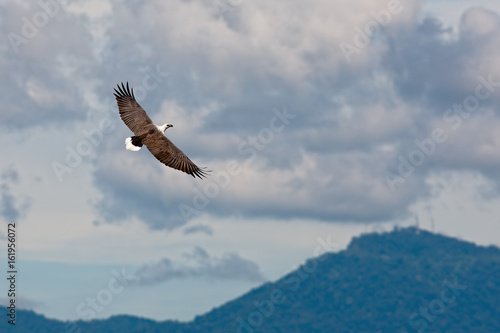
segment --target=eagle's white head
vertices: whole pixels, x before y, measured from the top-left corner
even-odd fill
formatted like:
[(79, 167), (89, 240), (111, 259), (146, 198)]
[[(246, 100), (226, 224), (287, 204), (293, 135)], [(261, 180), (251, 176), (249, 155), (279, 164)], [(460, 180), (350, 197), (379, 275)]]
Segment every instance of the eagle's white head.
[(165, 132), (167, 128), (173, 127), (173, 125), (171, 124), (165, 124), (161, 126), (157, 126), (158, 129), (163, 133)]

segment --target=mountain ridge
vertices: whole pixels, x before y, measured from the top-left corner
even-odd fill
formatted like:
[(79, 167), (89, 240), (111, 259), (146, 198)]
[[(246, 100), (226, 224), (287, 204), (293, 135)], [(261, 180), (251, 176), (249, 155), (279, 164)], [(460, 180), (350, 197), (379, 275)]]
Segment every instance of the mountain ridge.
[(353, 238), (346, 250), (335, 253), (328, 253), (309, 259), (295, 270), (273, 282), (268, 282), (187, 322), (167, 321), (158, 321), (126, 315), (113, 316), (107, 319), (87, 321), (63, 322), (46, 318), (31, 311), (19, 311), (17, 332), (72, 332), (76, 333), (125, 332), (157, 332), (190, 333), (213, 332), (227, 333), (282, 332), (382, 332), (386, 333), (437, 332), (500, 332), (500, 321), (496, 317), (500, 310), (500, 249), (493, 246), (478, 246), (472, 243), (410, 227), (406, 228), (397, 228), (390, 232), (365, 234)]

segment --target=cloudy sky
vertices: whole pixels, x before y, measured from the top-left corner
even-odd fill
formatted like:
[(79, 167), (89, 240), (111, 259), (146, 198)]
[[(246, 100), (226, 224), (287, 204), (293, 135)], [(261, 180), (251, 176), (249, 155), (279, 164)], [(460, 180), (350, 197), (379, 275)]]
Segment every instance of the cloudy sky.
[[(499, 244), (500, 214), (500, 6), (499, 1), (403, 0), (277, 1), (215, 0), (129, 1), (1, 0), (0, 21), (3, 41), (0, 45), (0, 140), (2, 157), (0, 161), (0, 247), (7, 249), (7, 223), (15, 221), (17, 230), (19, 305), (58, 319), (106, 318), (114, 314), (130, 314), (156, 319), (189, 320), (269, 280), (274, 280), (319, 253), (343, 249), (354, 235), (418, 223), (420, 227), (482, 244)], [(128, 80), (138, 100), (157, 124), (173, 123), (166, 135), (196, 163), (214, 171), (204, 182), (159, 164), (146, 149), (134, 153), (124, 149), (124, 139), (131, 134), (118, 115), (112, 87)]]

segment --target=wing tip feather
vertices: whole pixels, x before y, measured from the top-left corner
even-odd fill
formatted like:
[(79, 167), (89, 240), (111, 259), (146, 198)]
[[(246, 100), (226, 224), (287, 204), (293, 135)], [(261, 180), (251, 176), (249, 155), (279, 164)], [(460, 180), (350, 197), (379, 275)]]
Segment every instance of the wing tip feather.
[(206, 167), (200, 168), (198, 166), (198, 168), (190, 173), (194, 178), (198, 177), (199, 179), (203, 179), (209, 176), (212, 171), (213, 170), (206, 170), (205, 171)]
[[(118, 84), (117, 85), (118, 91), (115, 87), (114, 89), (115, 93), (114, 94), (117, 99), (121, 99), (129, 97), (135, 100), (135, 97), (133, 91), (133, 87), (132, 90), (129, 86), (128, 80), (126, 83), (126, 87), (125, 85), (122, 81)], [(120, 85), (121, 83), (121, 87)]]

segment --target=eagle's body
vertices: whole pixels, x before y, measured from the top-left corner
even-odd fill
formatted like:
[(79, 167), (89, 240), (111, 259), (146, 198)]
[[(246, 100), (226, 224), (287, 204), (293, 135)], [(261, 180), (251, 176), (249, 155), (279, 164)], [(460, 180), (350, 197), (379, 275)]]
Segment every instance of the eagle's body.
[(125, 140), (126, 149), (134, 151), (138, 151), (144, 145), (159, 161), (168, 166), (184, 172), (196, 177), (202, 178), (206, 176), (207, 172), (197, 166), (179, 149), (166, 137), (164, 133), (166, 129), (174, 126), (170, 124), (165, 124), (161, 126), (155, 125), (140, 105), (136, 101), (132, 90), (129, 89), (128, 82), (126, 87), (122, 84), (121, 88), (118, 84), (118, 90), (114, 89), (120, 115), (121, 118), (135, 135)]

